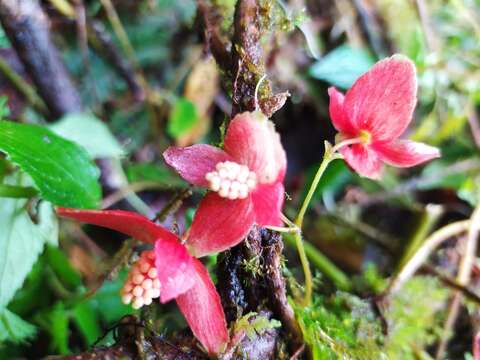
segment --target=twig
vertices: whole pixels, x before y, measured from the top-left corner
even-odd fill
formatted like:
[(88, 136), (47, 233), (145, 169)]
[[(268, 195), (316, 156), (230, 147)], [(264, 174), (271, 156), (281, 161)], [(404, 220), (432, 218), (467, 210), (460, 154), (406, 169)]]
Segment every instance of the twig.
[(477, 113), (474, 105), (470, 102), (469, 103), (467, 107), (467, 116), (472, 134), (475, 143), (478, 148), (480, 148), (480, 121), (477, 115)]
[(164, 186), (156, 182), (150, 182), (144, 181), (146, 182), (139, 182), (127, 184), (111, 194), (105, 197), (102, 202), (102, 209), (108, 208), (133, 193), (149, 190), (158, 189), (163, 189)]
[(38, 0), (1, 0), (0, 5), (0, 20), (5, 32), (36, 86), (50, 112), (53, 117), (59, 117), (71, 112), (80, 112), (82, 108), (80, 97), (71, 80), (66, 70), (59, 54), (50, 37), (47, 17), (40, 6)]
[(384, 293), (384, 296), (388, 296), (393, 294), (400, 290), (403, 285), (422, 265), (433, 251), (445, 241), (468, 230), (470, 224), (470, 220), (464, 220), (462, 221), (455, 222), (441, 228), (430, 235), (422, 244), (415, 253), (394, 276)]
[(34, 88), (27, 83), (21, 76), (17, 74), (3, 58), (0, 58), (0, 71), (11, 83), (25, 98), (30, 105), (37, 111), (43, 115), (48, 116), (48, 110), (43, 100), (39, 97)]
[(461, 292), (465, 297), (474, 302), (480, 305), (480, 295), (475, 292), (475, 290), (461, 284), (454, 278), (442, 273), (434, 267), (429, 265), (422, 265), (421, 270), (427, 273), (435, 276), (441, 281), (445, 284), (453, 289)]
[(123, 26), (115, 8), (111, 0), (100, 0), (101, 3), (105, 11), (115, 33), (120, 42), (120, 44), (128, 56), (131, 62), (139, 69), (138, 61), (135, 54), (135, 50), (131, 44), (127, 34)]
[(353, 3), (357, 11), (361, 28), (377, 57), (381, 58), (387, 56), (393, 50), (387, 40), (385, 29), (383, 27), (378, 14), (369, 2), (364, 0), (353, 0)]
[(217, 13), (216, 7), (210, 5), (204, 0), (197, 0), (198, 10), (201, 15), (201, 17), (205, 31), (205, 38), (211, 52), (220, 68), (227, 73), (231, 71), (232, 64), (231, 51), (230, 53), (231, 43), (221, 34), (220, 27), (220, 23), (222, 19), (221, 15)]
[[(478, 244), (478, 239), (480, 232), (480, 203), (474, 210), (471, 217), (463, 257), (462, 256), (459, 266), (459, 270), (456, 279), (459, 284), (463, 286), (468, 286), (471, 276), (472, 267), (475, 261)], [(445, 323), (441, 341), (438, 347), (436, 355), (436, 359), (440, 359), (445, 351), (447, 346), (448, 340), (450, 336), (450, 332), (457, 318), (463, 296), (460, 291), (456, 291), (451, 302), (447, 319)]]
[(90, 31), (90, 41), (97, 51), (104, 55), (117, 71), (121, 77), (123, 77), (134, 96), (137, 101), (143, 101), (146, 96), (145, 90), (142, 85), (142, 81), (140, 80), (139, 76), (122, 54), (120, 54), (110, 35), (106, 30), (104, 26), (101, 22), (93, 20), (89, 22), (88, 27)]
[(172, 198), (165, 206), (162, 210), (157, 213), (154, 219), (156, 221), (163, 222), (170, 213), (175, 213), (179, 208), (182, 204), (184, 200), (192, 195), (192, 190), (190, 186), (188, 189), (184, 189), (174, 196)]
[(431, 52), (432, 51), (437, 52), (439, 49), (439, 45), (437, 39), (434, 34), (434, 30), (433, 30), (431, 25), (430, 18), (427, 5), (424, 0), (415, 0), (416, 6), (420, 19), (421, 24), (425, 35), (427, 46)]
[(413, 236), (409, 239), (408, 244), (400, 261), (399, 260), (398, 269), (401, 269), (406, 263), (416, 252), (438, 221), (443, 212), (443, 209), (440, 205), (428, 204), (425, 209), (420, 219), (419, 225), (413, 234)]

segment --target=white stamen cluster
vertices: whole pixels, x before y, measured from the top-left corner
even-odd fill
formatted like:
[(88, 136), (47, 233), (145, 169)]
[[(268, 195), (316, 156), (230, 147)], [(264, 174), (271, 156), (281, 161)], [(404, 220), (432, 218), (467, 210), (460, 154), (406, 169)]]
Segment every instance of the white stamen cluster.
[(221, 162), (216, 165), (216, 171), (213, 171), (206, 174), (205, 179), (208, 181), (210, 190), (217, 192), (222, 197), (233, 200), (238, 199), (245, 199), (252, 190), (255, 189), (257, 182), (256, 174), (254, 172), (250, 171), (248, 167), (231, 161), (224, 161), (226, 162)]
[(159, 297), (161, 285), (157, 275), (157, 270), (155, 266), (155, 254), (153, 250), (142, 252), (138, 261), (132, 266), (127, 279), (121, 291), (122, 302), (127, 305), (131, 303), (134, 309), (138, 309), (145, 305), (150, 305), (153, 299)]

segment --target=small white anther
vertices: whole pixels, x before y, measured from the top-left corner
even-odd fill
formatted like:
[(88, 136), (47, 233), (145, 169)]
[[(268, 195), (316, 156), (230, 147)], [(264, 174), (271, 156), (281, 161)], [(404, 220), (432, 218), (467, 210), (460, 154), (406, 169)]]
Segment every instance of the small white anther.
[(135, 309), (139, 309), (140, 308), (144, 305), (144, 301), (142, 297), (135, 297), (135, 298), (132, 303), (132, 307)]
[(132, 280), (133, 284), (138, 285), (140, 285), (143, 281), (145, 277), (141, 274), (137, 274), (133, 276)]
[(142, 283), (141, 285), (143, 289), (147, 290), (151, 288), (152, 288), (153, 284), (153, 280), (151, 279), (145, 279)]
[(148, 276), (153, 279), (157, 278), (158, 272), (157, 274), (157, 269), (155, 268), (151, 268), (148, 272)]
[(125, 294), (121, 297), (122, 303), (126, 305), (130, 304), (131, 300), (132, 302), (133, 295), (130, 293), (126, 293), (128, 294)]
[(137, 285), (132, 291), (133, 296), (137, 297), (142, 296), (142, 295), (144, 291), (144, 289), (140, 286)]
[(153, 289), (152, 290), (151, 294), (152, 296), (150, 297), (154, 298), (158, 298), (160, 295), (160, 290), (155, 288)]

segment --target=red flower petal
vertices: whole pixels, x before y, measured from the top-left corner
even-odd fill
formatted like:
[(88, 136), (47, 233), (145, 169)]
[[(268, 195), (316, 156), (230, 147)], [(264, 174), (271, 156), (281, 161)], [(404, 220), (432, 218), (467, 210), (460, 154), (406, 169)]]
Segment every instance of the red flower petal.
[(330, 117), (335, 128), (340, 132), (349, 135), (356, 136), (358, 131), (354, 125), (346, 115), (343, 107), (344, 103), (344, 95), (335, 88), (331, 87), (327, 90), (330, 97), (330, 101), (329, 108)]
[(225, 138), (225, 151), (237, 162), (248, 166), (250, 170), (256, 173), (261, 183), (272, 183), (276, 181), (283, 181), (286, 168), (286, 156), (280, 141), (280, 136), (275, 130), (273, 123), (260, 113), (254, 113), (246, 112), (241, 114), (236, 115), (229, 125)]
[(340, 148), (340, 151), (348, 165), (355, 171), (360, 175), (366, 177), (373, 179), (377, 179), (380, 177), (383, 164), (376, 152), (368, 147), (363, 145), (356, 144), (349, 147)]
[(207, 270), (199, 260), (193, 258), (193, 264), (195, 272), (195, 278), (194, 286), (187, 292), (177, 297), (176, 301), (180, 309), (194, 334), (210, 354), (218, 354), (222, 352), (229, 340), (225, 317), (219, 296)]
[(375, 143), (371, 145), (375, 150), (383, 161), (391, 165), (399, 167), (410, 167), (438, 157), (440, 157), (440, 149), (425, 144), (407, 140), (398, 140), (392, 143)]
[(154, 223), (147, 218), (139, 214), (131, 212), (119, 210), (82, 210), (58, 207), (56, 210), (60, 216), (77, 220), (82, 222), (107, 228), (120, 232), (141, 241), (149, 243), (153, 243), (159, 238), (173, 241), (177, 241), (178, 237), (166, 229)]
[(230, 156), (221, 149), (207, 144), (199, 144), (183, 148), (175, 147), (169, 147), (163, 154), (166, 163), (172, 167), (187, 181), (198, 186), (208, 187), (208, 183), (205, 179), (206, 174), (214, 170), (217, 163), (231, 160)]
[(282, 208), (285, 196), (283, 183), (277, 183), (260, 185), (252, 194), (252, 199), (255, 215), (255, 222), (261, 226), (269, 225), (274, 226), (281, 226), (282, 222), (280, 218)]
[(193, 263), (193, 258), (189, 254), (185, 246), (181, 244), (176, 240), (159, 238), (155, 243), (155, 263), (157, 270), (157, 276), (160, 281), (161, 286), (160, 301), (164, 303), (184, 293), (194, 285), (196, 273)]
[(416, 101), (416, 77), (414, 64), (406, 57), (397, 55), (379, 62), (370, 70), (358, 79), (345, 96), (344, 108), (347, 116), (357, 129), (369, 131), (372, 135), (374, 141), (380, 141), (396, 139), (404, 132), (411, 120)]
[(187, 243), (191, 254), (198, 257), (225, 250), (239, 243), (247, 234), (254, 222), (254, 213), (251, 198), (232, 200), (221, 197), (215, 193), (208, 193), (201, 202), (195, 214), (188, 237)]

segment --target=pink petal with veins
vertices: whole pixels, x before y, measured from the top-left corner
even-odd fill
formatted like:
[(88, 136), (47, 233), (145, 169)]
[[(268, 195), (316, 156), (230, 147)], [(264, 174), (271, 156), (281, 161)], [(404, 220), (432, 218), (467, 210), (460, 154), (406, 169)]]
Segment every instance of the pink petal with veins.
[(261, 183), (272, 183), (276, 181), (282, 181), (286, 168), (286, 156), (280, 141), (280, 136), (275, 130), (273, 123), (266, 118), (263, 114), (256, 112), (254, 113), (247, 112), (237, 115), (231, 122), (226, 132), (224, 149), (237, 162), (248, 166), (250, 170), (255, 172)]
[(344, 108), (344, 95), (335, 88), (331, 87), (327, 90), (330, 97), (329, 111), (332, 122), (336, 130), (346, 135), (356, 136), (358, 131), (355, 126), (348, 117), (345, 113)]
[(271, 225), (272, 226), (282, 226), (282, 221), (280, 217), (285, 197), (284, 187), (282, 183), (278, 182), (279, 183), (260, 185), (252, 194), (252, 199), (255, 215), (255, 223), (261, 226)]
[(377, 179), (380, 178), (381, 172), (383, 167), (383, 163), (377, 154), (367, 146), (356, 144), (349, 147), (343, 147), (340, 151), (348, 165), (361, 176), (366, 177), (373, 179)]
[(245, 199), (230, 200), (226, 198), (221, 197), (215, 193), (208, 193), (201, 202), (195, 214), (188, 236), (187, 245), (192, 255), (199, 257), (225, 250), (237, 244), (246, 236), (254, 222), (254, 212), (250, 195)]
[(194, 286), (189, 290), (183, 294), (177, 297), (177, 303), (192, 331), (196, 337), (207, 350), (211, 354), (219, 354), (224, 350), (229, 340), (225, 317), (219, 296), (207, 270), (199, 260), (193, 258), (193, 266), (195, 271), (194, 282)]
[(208, 187), (208, 183), (205, 178), (206, 174), (214, 170), (217, 163), (231, 160), (230, 156), (221, 149), (207, 144), (200, 144), (182, 148), (176, 147), (169, 147), (163, 154), (166, 163), (172, 167), (188, 182), (198, 186)]
[(345, 115), (352, 124), (358, 129), (370, 132), (374, 141), (386, 141), (398, 138), (404, 131), (411, 121), (416, 101), (416, 92), (417, 88), (415, 66), (407, 57), (396, 55), (376, 63), (367, 73), (360, 77), (346, 94), (344, 104)]
[(184, 245), (175, 240), (159, 238), (155, 243), (155, 264), (157, 271), (157, 276), (160, 281), (161, 286), (160, 297), (160, 301), (164, 303), (184, 293), (194, 285), (196, 274), (193, 263), (193, 259)]
[(398, 167), (411, 167), (429, 160), (440, 157), (440, 149), (425, 144), (407, 140), (397, 140), (392, 143), (373, 143), (371, 146), (377, 153), (382, 160), (388, 164)]
[(132, 237), (138, 240), (149, 243), (153, 243), (159, 238), (177, 242), (177, 236), (161, 226), (154, 223), (144, 216), (132, 212), (120, 210), (83, 210), (58, 207), (56, 210), (60, 216), (77, 220), (82, 222), (107, 228), (114, 230)]

